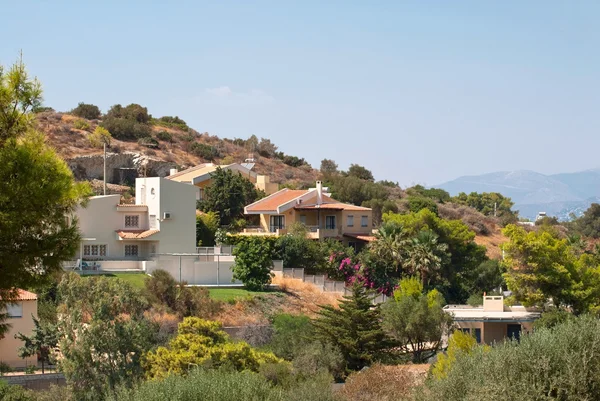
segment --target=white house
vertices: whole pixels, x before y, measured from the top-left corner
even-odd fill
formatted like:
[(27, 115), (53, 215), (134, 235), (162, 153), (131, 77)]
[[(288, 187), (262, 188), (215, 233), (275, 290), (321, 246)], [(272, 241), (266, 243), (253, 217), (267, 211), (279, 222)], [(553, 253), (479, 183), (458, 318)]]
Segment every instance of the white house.
[[(196, 249), (195, 228), (196, 190), (193, 186), (158, 177), (136, 178), (136, 204), (120, 204), (120, 195), (93, 196), (85, 207), (80, 207), (76, 212), (82, 239), (76, 258), (91, 261), (138, 261), (149, 260), (152, 255), (158, 253), (193, 253)], [(131, 267), (137, 267), (130, 263)]]

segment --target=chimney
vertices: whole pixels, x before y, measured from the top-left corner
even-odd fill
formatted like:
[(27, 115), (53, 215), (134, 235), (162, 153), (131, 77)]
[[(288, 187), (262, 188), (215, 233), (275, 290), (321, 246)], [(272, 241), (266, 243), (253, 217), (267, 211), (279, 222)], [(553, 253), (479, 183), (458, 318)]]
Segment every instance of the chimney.
[(170, 171), (169, 175), (173, 175), (177, 173), (178, 172), (177, 168), (171, 168)]
[(317, 200), (317, 205), (321, 205), (323, 202), (322, 183), (321, 181), (316, 181)]

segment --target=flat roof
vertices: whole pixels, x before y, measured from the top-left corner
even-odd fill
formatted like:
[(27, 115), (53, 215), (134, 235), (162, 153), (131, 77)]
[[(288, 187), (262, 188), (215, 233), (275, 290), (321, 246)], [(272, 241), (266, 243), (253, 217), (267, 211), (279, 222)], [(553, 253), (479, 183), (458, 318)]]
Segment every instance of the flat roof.
[(459, 322), (463, 321), (464, 322), (470, 321), (475, 322), (512, 322), (533, 321), (538, 319), (542, 315), (538, 312), (532, 312), (524, 310), (520, 311), (484, 311), (483, 308), (464, 308), (448, 309), (447, 306), (444, 310), (452, 315), (455, 321)]

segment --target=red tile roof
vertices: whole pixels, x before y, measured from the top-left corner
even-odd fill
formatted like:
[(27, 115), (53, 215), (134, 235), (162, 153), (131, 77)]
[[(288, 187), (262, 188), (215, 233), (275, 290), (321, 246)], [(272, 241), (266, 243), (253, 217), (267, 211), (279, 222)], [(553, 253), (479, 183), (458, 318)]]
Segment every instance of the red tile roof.
[(340, 202), (328, 196), (323, 195), (323, 203), (319, 205), (313, 204), (302, 204), (295, 206), (295, 209), (300, 210), (315, 210), (319, 209), (334, 210), (360, 211), (370, 211), (370, 208), (362, 207), (350, 204)]
[(15, 299), (13, 300), (18, 301), (33, 300), (37, 300), (37, 296), (35, 293), (20, 289), (17, 289), (17, 294)]
[(283, 189), (246, 207), (247, 211), (272, 211), (276, 210), (279, 206), (295, 199), (307, 193), (307, 190), (297, 190)]
[(118, 230), (116, 231), (119, 237), (123, 239), (142, 239), (147, 238), (156, 233), (161, 232), (158, 230)]

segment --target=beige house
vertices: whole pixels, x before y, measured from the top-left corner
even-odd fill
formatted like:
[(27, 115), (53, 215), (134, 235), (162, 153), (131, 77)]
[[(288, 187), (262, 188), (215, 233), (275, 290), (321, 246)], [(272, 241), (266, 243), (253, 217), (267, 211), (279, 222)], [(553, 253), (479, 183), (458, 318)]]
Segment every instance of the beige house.
[(2, 338), (0, 338), (0, 362), (5, 363), (13, 368), (22, 368), (28, 365), (37, 364), (37, 357), (30, 357), (25, 359), (18, 357), (18, 348), (23, 346), (23, 342), (15, 338), (15, 334), (22, 333), (26, 335), (30, 335), (34, 328), (34, 323), (32, 317), (37, 318), (37, 295), (27, 291), (18, 289), (18, 299), (14, 303), (7, 305), (6, 311), (8, 312), (9, 317), (7, 321), (11, 326), (7, 334)]
[(540, 317), (540, 313), (535, 311), (530, 310), (522, 306), (508, 306), (504, 305), (504, 296), (483, 296), (483, 306), (478, 307), (474, 307), (466, 305), (448, 305), (444, 307), (445, 311), (453, 316), (454, 321), (460, 330), (473, 335), (479, 343), (492, 344), (496, 342), (502, 341), (507, 338), (512, 338), (519, 339), (521, 332), (531, 332), (533, 323), (536, 320)]
[(252, 182), (256, 188), (262, 190), (268, 195), (275, 193), (278, 189), (278, 184), (270, 182), (270, 177), (263, 175), (258, 175), (256, 172), (252, 171), (253, 163), (240, 164), (236, 163), (225, 165), (218, 165), (211, 163), (205, 163), (179, 172), (172, 170), (171, 174), (165, 179), (194, 185), (198, 188), (197, 199), (203, 200), (205, 188), (210, 185), (212, 181), (211, 176), (214, 171), (219, 167), (225, 170), (230, 170), (238, 172)]
[(86, 261), (99, 261), (101, 267), (142, 268), (138, 262), (149, 260), (154, 253), (192, 253), (196, 251), (195, 229), (196, 191), (192, 186), (158, 177), (136, 178), (136, 204), (121, 204), (119, 195), (93, 196), (85, 207), (77, 208), (76, 215), (83, 240), (75, 258)]
[(328, 188), (323, 188), (321, 182), (317, 180), (316, 187), (306, 190), (299, 190), (283, 189), (275, 193), (245, 207), (245, 215), (260, 215), (260, 226), (244, 230), (243, 235), (282, 235), (287, 233), (287, 229), (292, 223), (297, 222), (304, 224), (308, 229), (309, 235), (312, 239), (336, 238), (351, 246), (355, 246), (373, 240), (372, 233), (372, 212), (370, 208), (362, 207), (343, 203), (335, 200), (326, 192)]

